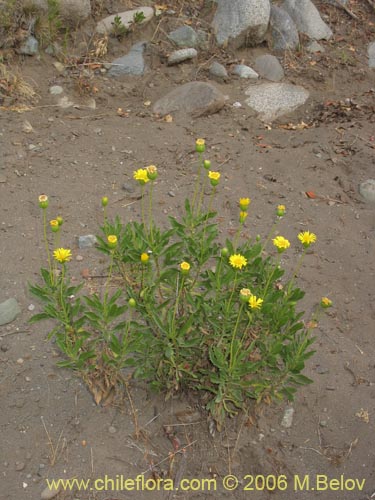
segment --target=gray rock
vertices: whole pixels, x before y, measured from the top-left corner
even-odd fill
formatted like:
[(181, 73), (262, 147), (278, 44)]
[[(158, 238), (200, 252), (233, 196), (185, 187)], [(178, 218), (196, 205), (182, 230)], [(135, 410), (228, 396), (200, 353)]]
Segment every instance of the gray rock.
[(222, 109), (225, 104), (227, 97), (219, 91), (216, 87), (211, 84), (203, 82), (190, 82), (178, 87), (157, 101), (153, 108), (154, 113), (161, 115), (180, 112), (190, 114), (197, 116), (212, 114)]
[(167, 63), (169, 64), (167, 65), (173, 65), (195, 58), (198, 54), (196, 49), (192, 48), (186, 48), (178, 50), (177, 50), (173, 52), (169, 55)]
[(306, 34), (312, 39), (320, 40), (321, 39), (327, 39), (331, 38), (333, 34), (331, 30), (322, 19), (317, 9), (311, 1), (312, 0), (285, 0), (282, 6), (290, 15), (296, 25), (298, 30)]
[(250, 97), (245, 102), (250, 107), (259, 113), (259, 118), (263, 121), (268, 122), (272, 121), (281, 116), (295, 110), (300, 106), (305, 103), (309, 96), (309, 92), (300, 86), (284, 83), (265, 83), (255, 86), (250, 86), (244, 93)]
[(108, 72), (108, 76), (113, 77), (124, 75), (131, 75), (136, 76), (143, 75), (147, 69), (143, 56), (144, 49), (146, 45), (146, 42), (138, 42), (132, 46), (128, 54), (119, 58), (114, 60), (111, 64), (111, 66)]
[(198, 35), (192, 27), (185, 25), (169, 33), (168, 38), (179, 47), (185, 48), (188, 47), (195, 47), (199, 45), (199, 40)]
[(269, 54), (268, 54), (257, 57), (255, 61), (254, 67), (257, 73), (261, 76), (271, 81), (277, 82), (281, 80), (284, 76), (284, 71), (280, 63), (276, 57)]
[(368, 202), (375, 203), (375, 179), (368, 179), (359, 185), (359, 191), (362, 197)]
[(273, 46), (274, 50), (284, 51), (285, 50), (293, 50), (297, 48), (299, 44), (299, 37), (297, 28), (293, 20), (287, 12), (277, 5), (272, 5), (271, 10), (270, 19), (271, 33), (273, 41)]
[(371, 68), (375, 68), (375, 41), (374, 41), (370, 43), (368, 47), (368, 51), (369, 67)]
[(270, 16), (270, 0), (217, 0), (218, 6), (212, 24), (218, 45), (223, 46), (229, 45), (235, 49), (245, 46), (254, 45), (263, 41), (267, 30)]
[(335, 5), (340, 4), (344, 6), (347, 6), (349, 0), (323, 0), (324, 2), (328, 4)]
[(12, 298), (10, 298), (0, 304), (0, 326), (7, 324), (13, 321), (21, 312), (20, 306), (19, 305), (16, 299)]
[(39, 44), (37, 40), (34, 36), (30, 35), (21, 46), (19, 50), (19, 53), (24, 55), (28, 55), (32, 56), (38, 54), (39, 48)]
[(78, 239), (78, 245), (80, 249), (90, 248), (94, 246), (97, 242), (97, 239), (95, 235), (89, 234), (90, 235), (79, 236)]
[(75, 26), (81, 23), (87, 19), (91, 14), (91, 5), (90, 0), (59, 0), (58, 3), (59, 10), (59, 14), (64, 21), (70, 25)]
[(295, 411), (293, 407), (289, 407), (285, 409), (285, 410), (281, 424), (281, 426), (285, 428), (289, 428), (292, 426), (294, 414)]
[(210, 65), (209, 72), (211, 76), (220, 80), (227, 79), (228, 75), (226, 68), (221, 64), (216, 61), (215, 61)]
[(238, 65), (234, 66), (233, 73), (241, 78), (252, 79), (256, 79), (259, 77), (258, 73), (248, 66), (247, 65), (240, 64)]
[(128, 30), (134, 21), (134, 15), (138, 12), (142, 12), (145, 18), (140, 24), (144, 24), (148, 22), (153, 18), (154, 14), (153, 8), (144, 6), (136, 9), (126, 11), (106, 17), (97, 24), (96, 31), (101, 34), (109, 34), (113, 29), (113, 25), (115, 17), (118, 16), (120, 17), (122, 25)]
[(319, 52), (321, 53), (325, 52), (325, 50), (323, 46), (316, 41), (314, 39), (313, 41), (309, 43), (306, 47), (306, 50), (310, 53), (315, 53)]

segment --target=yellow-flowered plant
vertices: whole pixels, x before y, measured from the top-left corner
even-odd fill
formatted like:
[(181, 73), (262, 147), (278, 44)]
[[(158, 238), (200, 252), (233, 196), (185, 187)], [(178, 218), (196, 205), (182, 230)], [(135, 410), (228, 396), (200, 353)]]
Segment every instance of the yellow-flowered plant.
[[(221, 175), (203, 154), (206, 150), (205, 140), (196, 139), (197, 164), (194, 193), (188, 193), (181, 217), (170, 216), (168, 227), (160, 225), (157, 210), (153, 205), (153, 192), (162, 183), (154, 182), (160, 174), (155, 164), (135, 170), (133, 176), (140, 187), (140, 220), (122, 221), (119, 216), (109, 221), (106, 210), (109, 200), (104, 196), (101, 201), (104, 217), (95, 248), (108, 257), (108, 268), (102, 281), (99, 276), (89, 289), (69, 280), (71, 250), (56, 245), (56, 238), (63, 238), (62, 229), (55, 235), (44, 233), (49, 268), (41, 270), (43, 285), (32, 286), (31, 291), (47, 306), (31, 320), (49, 319), (58, 323), (51, 332), (64, 356), (61, 364), (82, 374), (97, 403), (105, 403), (124, 381), (124, 368), (133, 370), (133, 377), (144, 379), (153, 387), (171, 394), (180, 391), (204, 392), (208, 410), (220, 429), (227, 415), (234, 416), (242, 410), (247, 411), (250, 400), (269, 402), (283, 398), (292, 399), (297, 387), (310, 382), (302, 373), (305, 362), (313, 353), (310, 347), (313, 341), (297, 307), (304, 294), (295, 284), (308, 249), (317, 239), (315, 234), (307, 231), (297, 235), (303, 246), (292, 273), (285, 273), (282, 267), (282, 253), (290, 247), (290, 242), (283, 236), (275, 236), (277, 226), (284, 224), (285, 206), (280, 204), (273, 214), (274, 223), (265, 241), (252, 235), (252, 219), (247, 219), (250, 197), (239, 198), (239, 220), (231, 238), (224, 239), (225, 230), (219, 230), (220, 219), (213, 207), (221, 206), (216, 197)], [(48, 197), (42, 194), (39, 198), (45, 230)], [(320, 312), (333, 305), (331, 299), (324, 297), (316, 304)], [(50, 228), (61, 228), (57, 217)], [(61, 266), (50, 260), (51, 245), (54, 258)], [(206, 190), (209, 182), (214, 189)]]

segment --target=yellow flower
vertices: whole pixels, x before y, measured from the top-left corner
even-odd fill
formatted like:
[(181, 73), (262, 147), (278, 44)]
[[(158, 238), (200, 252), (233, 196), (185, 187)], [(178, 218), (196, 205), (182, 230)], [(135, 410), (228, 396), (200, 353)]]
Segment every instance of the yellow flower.
[(247, 261), (245, 257), (239, 254), (232, 254), (229, 259), (231, 266), (238, 269), (243, 269), (241, 268), (247, 265)]
[(249, 300), (252, 295), (250, 290), (246, 288), (244, 288), (240, 290), (240, 300), (245, 303), (249, 301)]
[(313, 242), (314, 244), (317, 238), (315, 234), (308, 231), (304, 232), (302, 232), (298, 234), (298, 238), (301, 242), (305, 248), (308, 248)]
[(149, 259), (149, 255), (145, 252), (143, 252), (140, 257), (142, 263), (144, 264), (148, 263)]
[(38, 201), (39, 199), (39, 204), (40, 208), (45, 209), (48, 207), (48, 196), (43, 194), (39, 196)]
[(321, 306), (324, 308), (328, 308), (332, 306), (332, 302), (329, 298), (325, 297), (324, 296), (321, 300)]
[(180, 269), (183, 275), (184, 274), (188, 274), (189, 271), (191, 266), (190, 265), (188, 262), (184, 261), (180, 264)]
[(203, 153), (205, 150), (205, 140), (203, 139), (197, 139), (196, 142), (196, 151), (200, 153)]
[(156, 179), (158, 174), (157, 168), (155, 165), (151, 165), (146, 168), (147, 174), (148, 179), (153, 181), (154, 180)]
[(148, 177), (147, 169), (139, 169), (135, 171), (134, 170), (133, 176), (135, 180), (140, 181), (138, 182), (142, 185), (146, 184), (150, 180)]
[(64, 221), (62, 217), (61, 216), (57, 216), (56, 219), (60, 227), (61, 225), (62, 227), (62, 225)]
[(290, 247), (290, 243), (287, 239), (282, 236), (278, 236), (273, 239), (273, 243), (277, 248), (280, 253), (281, 253)]
[(109, 235), (107, 238), (107, 242), (109, 247), (112, 249), (116, 247), (118, 242), (117, 236), (115, 235)]
[(242, 211), (241, 210), (239, 219), (240, 223), (244, 223), (245, 219), (247, 218), (248, 214), (246, 211)]
[(249, 300), (249, 305), (251, 309), (260, 309), (262, 305), (264, 299), (258, 298), (254, 295), (251, 295), (250, 299)]
[(247, 211), (248, 207), (251, 202), (250, 198), (240, 198), (239, 203), (239, 204), (241, 211)]
[(287, 208), (283, 205), (278, 205), (277, 210), (276, 212), (278, 217), (280, 217), (284, 216), (286, 209)]
[(208, 174), (208, 176), (210, 180), (212, 186), (214, 186), (218, 185), (221, 174), (218, 172), (213, 171), (209, 171)]
[(50, 225), (52, 232), (58, 232), (60, 227), (59, 221), (56, 219), (54, 219), (50, 221)]
[(55, 250), (54, 250), (53, 254), (55, 259), (56, 260), (61, 263), (64, 263), (70, 261), (72, 256), (71, 255), (71, 251), (70, 249), (59, 248)]

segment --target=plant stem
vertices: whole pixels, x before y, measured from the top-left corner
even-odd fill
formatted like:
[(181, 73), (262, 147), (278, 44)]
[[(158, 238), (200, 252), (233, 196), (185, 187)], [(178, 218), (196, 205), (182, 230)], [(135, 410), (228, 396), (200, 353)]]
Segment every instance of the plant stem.
[(52, 274), (52, 269), (51, 260), (48, 242), (47, 235), (47, 226), (46, 213), (46, 209), (43, 209), (43, 229), (44, 239), (47, 257), (48, 261), (48, 265), (50, 274)]
[(307, 248), (304, 248), (304, 250), (292, 274), (291, 279), (288, 286), (287, 291), (287, 295), (289, 295), (292, 286), (294, 282), (294, 280), (298, 273), (302, 265), (304, 259), (307, 252)]
[(238, 312), (236, 322), (232, 335), (230, 350), (230, 359), (229, 368), (232, 372), (233, 364), (235, 356), (233, 356), (233, 352), (234, 344), (240, 319), (244, 305), (242, 302)]
[[(191, 208), (192, 210), (193, 215), (194, 214), (195, 204), (198, 193), (201, 177), (202, 172), (203, 168), (203, 160), (202, 153), (198, 153), (199, 155), (200, 160), (198, 170), (198, 174), (197, 179), (195, 185), (193, 199)], [(198, 214), (198, 209), (197, 211), (197, 216)]]
[(150, 240), (150, 244), (151, 248), (153, 244), (153, 226), (152, 207), (152, 197), (153, 193), (154, 183), (155, 182), (151, 181), (151, 185), (149, 193), (149, 222)]

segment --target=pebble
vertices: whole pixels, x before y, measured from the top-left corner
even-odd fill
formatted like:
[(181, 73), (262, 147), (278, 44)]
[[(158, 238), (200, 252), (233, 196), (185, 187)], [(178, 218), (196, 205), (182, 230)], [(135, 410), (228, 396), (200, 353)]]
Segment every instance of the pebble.
[(20, 306), (15, 298), (10, 298), (0, 304), (0, 326), (7, 324), (13, 321), (21, 312)]
[(51, 95), (59, 95), (63, 93), (64, 91), (64, 89), (60, 86), (58, 85), (54, 85), (49, 88), (49, 91)]
[(329, 372), (329, 370), (328, 369), (323, 367), (319, 365), (318, 365), (316, 369), (316, 372), (319, 374), (325, 374)]
[(17, 364), (22, 365), (24, 363), (24, 359), (22, 358), (18, 358), (16, 362)]
[(35, 305), (34, 304), (30, 304), (28, 307), (29, 312), (30, 311), (34, 311), (35, 309)]
[(168, 194), (170, 197), (175, 197), (176, 196), (174, 192), (173, 191), (169, 191)]
[(326, 427), (328, 426), (328, 422), (325, 420), (323, 420), (319, 422), (319, 425), (322, 427)]
[(133, 185), (129, 183), (125, 183), (122, 185), (122, 189), (127, 192), (130, 193), (134, 193), (135, 190), (134, 185)]
[(78, 239), (78, 245), (80, 249), (90, 248), (94, 246), (97, 242), (97, 239), (95, 235), (89, 234), (90, 235), (79, 236)]
[(242, 106), (243, 105), (239, 102), (237, 101), (233, 103), (233, 107), (236, 108), (241, 108)]
[(375, 202), (375, 179), (368, 179), (360, 184), (359, 187), (359, 192), (364, 199), (368, 202), (373, 203)]
[(42, 491), (41, 496), (41, 500), (49, 500), (53, 498), (59, 494), (60, 488), (49, 488), (48, 486)]
[(293, 407), (289, 407), (285, 409), (284, 415), (281, 424), (281, 426), (285, 428), (289, 428), (292, 426), (294, 413), (295, 411)]
[(80, 262), (83, 261), (84, 257), (83, 259), (83, 256), (79, 255), (76, 256), (76, 261)]
[(214, 61), (210, 66), (209, 71), (210, 75), (218, 79), (225, 79), (229, 76), (228, 75), (226, 68), (221, 64), (216, 61)]
[(114, 434), (118, 431), (117, 430), (114, 426), (110, 426), (108, 429), (108, 431), (110, 434)]
[(197, 57), (198, 53), (196, 49), (192, 48), (185, 48), (187, 49), (182, 49), (172, 52), (168, 58), (168, 62), (167, 60), (168, 65), (174, 65)]
[(239, 64), (234, 67), (233, 72), (233, 73), (241, 78), (252, 79), (257, 79), (259, 76), (257, 72), (255, 71), (250, 67), (246, 65), (240, 64)]
[(7, 177), (6, 179), (5, 175), (0, 174), (0, 183), (4, 183), (7, 181)]
[(18, 471), (22, 471), (25, 467), (25, 463), (23, 462), (16, 462), (15, 465), (15, 470)]

